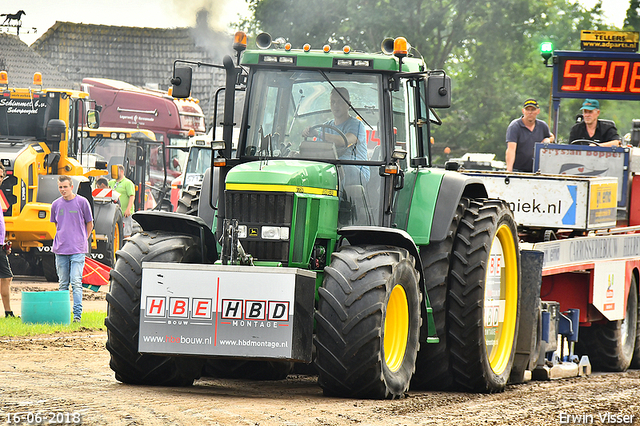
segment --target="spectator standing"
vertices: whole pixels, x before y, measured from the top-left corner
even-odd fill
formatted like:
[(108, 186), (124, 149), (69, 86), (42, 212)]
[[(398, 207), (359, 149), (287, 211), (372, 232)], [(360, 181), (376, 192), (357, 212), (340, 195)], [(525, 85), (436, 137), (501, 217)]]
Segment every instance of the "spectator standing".
[(103, 177), (101, 177), (96, 180), (96, 189), (104, 189), (109, 188), (109, 183), (107, 179)]
[(58, 187), (61, 197), (52, 202), (51, 211), (51, 222), (56, 223), (56, 233), (53, 244), (56, 262), (56, 268), (59, 279), (59, 291), (68, 290), (71, 284), (73, 296), (73, 310), (74, 322), (80, 322), (82, 313), (82, 278), (86, 253), (88, 253), (88, 240), (93, 228), (93, 219), (90, 205), (87, 199), (74, 193), (72, 180), (69, 176), (63, 175), (58, 178)]
[[(0, 210), (0, 294), (2, 298), (3, 305), (5, 312), (5, 317), (14, 317), (14, 315), (10, 305), (10, 288), (13, 276), (9, 263), (8, 256), (11, 251), (11, 246), (5, 240), (6, 231), (3, 212)], [(5, 170), (4, 166), (0, 161), (0, 182), (5, 178)]]
[(132, 181), (125, 177), (125, 171), (124, 166), (118, 165), (118, 179), (112, 179), (109, 183), (109, 187), (110, 187), (120, 194), (119, 200), (123, 215), (123, 223), (124, 227), (123, 232), (125, 238), (131, 236), (132, 232), (132, 215), (134, 212), (134, 208), (135, 186)]
[(550, 131), (548, 126), (544, 121), (537, 119), (540, 109), (538, 102), (532, 98), (528, 98), (523, 104), (521, 117), (512, 121), (509, 125), (506, 134), (506, 140), (507, 144), (506, 157), (507, 171), (533, 172), (533, 162), (535, 143), (552, 143), (554, 140), (554, 136)]

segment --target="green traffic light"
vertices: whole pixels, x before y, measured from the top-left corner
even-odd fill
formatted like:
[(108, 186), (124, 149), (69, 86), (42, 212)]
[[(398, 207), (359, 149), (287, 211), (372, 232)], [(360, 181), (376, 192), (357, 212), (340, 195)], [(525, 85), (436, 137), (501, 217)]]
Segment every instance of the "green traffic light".
[(540, 51), (541, 55), (545, 60), (546, 61), (552, 56), (553, 52), (553, 46), (552, 42), (542, 42), (540, 46)]

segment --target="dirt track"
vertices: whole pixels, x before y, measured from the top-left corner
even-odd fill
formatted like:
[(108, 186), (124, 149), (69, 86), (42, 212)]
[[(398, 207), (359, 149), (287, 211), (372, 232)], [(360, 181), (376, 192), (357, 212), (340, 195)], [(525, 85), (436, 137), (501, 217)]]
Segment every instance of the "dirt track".
[[(378, 401), (325, 398), (314, 377), (293, 375), (281, 382), (251, 382), (236, 380), (200, 379), (190, 388), (149, 387), (125, 385), (116, 381), (108, 365), (109, 355), (105, 348), (106, 332), (84, 331), (76, 334), (14, 339), (0, 338), (0, 423), (7, 424), (7, 413), (38, 413), (66, 422), (65, 414), (69, 413), (69, 422), (73, 425), (73, 413), (79, 413), (84, 425), (411, 425), (502, 425), (619, 424), (633, 416), (632, 424), (640, 424), (640, 370), (616, 374), (595, 374), (588, 378), (579, 378), (550, 382), (534, 382), (510, 387), (502, 394), (478, 394), (431, 392), (410, 392), (405, 399), (394, 401)], [(95, 302), (99, 309), (103, 302), (98, 292)], [(568, 415), (581, 416), (579, 420)]]

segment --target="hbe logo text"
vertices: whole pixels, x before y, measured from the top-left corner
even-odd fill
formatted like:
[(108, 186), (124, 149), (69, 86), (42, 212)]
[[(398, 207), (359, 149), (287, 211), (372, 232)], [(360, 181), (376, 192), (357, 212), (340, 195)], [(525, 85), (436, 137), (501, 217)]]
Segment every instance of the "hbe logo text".
[(213, 301), (209, 298), (192, 298), (148, 296), (146, 300), (146, 317), (186, 319), (190, 318), (203, 320), (212, 318), (212, 313)]
[[(213, 312), (213, 300), (209, 298), (191, 298), (175, 297), (147, 296), (145, 317), (185, 319), (211, 319)], [(289, 321), (289, 301), (283, 301), (245, 300), (241, 299), (222, 299), (221, 319), (265, 321)]]

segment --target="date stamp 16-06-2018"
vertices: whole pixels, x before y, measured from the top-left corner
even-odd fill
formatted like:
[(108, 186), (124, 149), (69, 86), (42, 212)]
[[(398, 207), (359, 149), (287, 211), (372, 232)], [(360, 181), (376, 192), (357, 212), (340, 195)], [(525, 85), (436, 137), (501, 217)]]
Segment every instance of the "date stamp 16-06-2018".
[(22, 412), (4, 413), (2, 421), (6, 424), (19, 425), (77, 425), (82, 424), (82, 414), (78, 412), (31, 411), (20, 411)]

